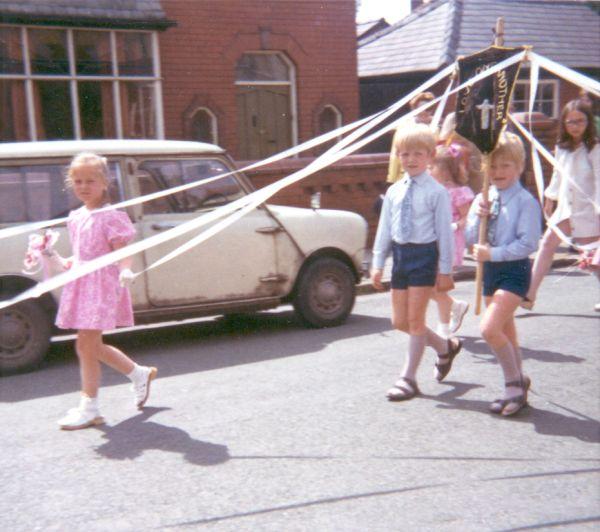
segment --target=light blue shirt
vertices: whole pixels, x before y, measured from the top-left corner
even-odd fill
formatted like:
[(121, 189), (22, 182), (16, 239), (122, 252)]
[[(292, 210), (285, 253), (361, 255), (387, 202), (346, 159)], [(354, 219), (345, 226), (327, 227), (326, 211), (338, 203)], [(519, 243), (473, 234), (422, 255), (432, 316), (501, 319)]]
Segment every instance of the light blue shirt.
[[(493, 202), (495, 198), (499, 198), (499, 204), (493, 240), (489, 242), (491, 249), (491, 262), (497, 262), (519, 260), (529, 257), (538, 247), (539, 240), (541, 236), (541, 208), (536, 200), (518, 181), (507, 189), (499, 190), (494, 187), (490, 187), (489, 202)], [(465, 235), (467, 243), (470, 245), (478, 242), (480, 219), (475, 212), (483, 195), (479, 194), (472, 203), (467, 219)]]
[(402, 202), (408, 189), (410, 177), (406, 174), (401, 180), (393, 184), (387, 191), (384, 199), (376, 236), (373, 251), (373, 268), (382, 268), (391, 248), (393, 241), (399, 244), (412, 243), (429, 243), (437, 241), (439, 253), (439, 273), (448, 274), (452, 272), (453, 250), (453, 235), (451, 225), (451, 209), (450, 198), (446, 188), (439, 184), (429, 173), (425, 172), (413, 177), (411, 217), (412, 221), (410, 235), (405, 241), (402, 237), (400, 225)]

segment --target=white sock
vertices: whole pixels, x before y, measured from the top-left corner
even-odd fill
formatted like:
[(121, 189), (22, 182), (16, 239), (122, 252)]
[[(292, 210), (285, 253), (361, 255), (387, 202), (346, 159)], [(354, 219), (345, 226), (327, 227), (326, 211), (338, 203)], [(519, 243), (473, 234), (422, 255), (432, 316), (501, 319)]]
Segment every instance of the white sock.
[(402, 374), (402, 376), (416, 381), (416, 374), (426, 346), (426, 339), (425, 335), (411, 335), (409, 337), (409, 345), (408, 354)]
[(134, 367), (133, 370), (126, 376), (133, 382), (134, 382), (138, 380), (142, 377), (143, 377), (143, 373), (142, 366), (137, 365), (139, 364), (134, 363)]
[(427, 328), (425, 337), (426, 339), (426, 345), (432, 347), (436, 351), (438, 355), (443, 355), (448, 353), (448, 340), (435, 333), (431, 329)]
[(449, 323), (447, 323), (439, 322), (437, 328), (436, 333), (441, 337), (446, 338), (446, 339), (450, 337), (450, 330)]
[(98, 397), (90, 397), (86, 394), (82, 394), (79, 407), (83, 410), (98, 410)]
[[(506, 344), (498, 349), (493, 350), (500, 365), (503, 371), (505, 382), (512, 382), (521, 380), (521, 375), (515, 356), (513, 345), (509, 341)], [(508, 398), (516, 396), (521, 393), (521, 389), (518, 387), (511, 387), (507, 388), (505, 386), (505, 397)]]

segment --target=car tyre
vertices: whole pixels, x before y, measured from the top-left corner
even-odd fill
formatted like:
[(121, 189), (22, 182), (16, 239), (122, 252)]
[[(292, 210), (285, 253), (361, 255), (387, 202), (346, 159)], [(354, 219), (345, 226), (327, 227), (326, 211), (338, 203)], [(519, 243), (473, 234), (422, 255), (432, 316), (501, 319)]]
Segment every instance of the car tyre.
[(355, 284), (355, 277), (350, 267), (339, 259), (328, 258), (319, 258), (309, 264), (303, 271), (297, 285), (297, 290), (293, 303), (295, 311), (304, 324), (313, 327), (331, 327), (341, 324), (346, 320), (354, 305), (356, 291)]
[(26, 300), (0, 311), (0, 374), (8, 374), (32, 369), (39, 365), (49, 348), (52, 327), (49, 315), (38, 303), (32, 300)]

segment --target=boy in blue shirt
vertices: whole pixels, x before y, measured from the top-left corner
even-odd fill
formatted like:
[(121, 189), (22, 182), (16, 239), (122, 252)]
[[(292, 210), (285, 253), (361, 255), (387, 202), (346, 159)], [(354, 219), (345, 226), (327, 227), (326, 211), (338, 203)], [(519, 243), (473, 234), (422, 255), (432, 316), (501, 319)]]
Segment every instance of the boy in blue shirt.
[(448, 192), (427, 171), (435, 153), (436, 137), (427, 125), (416, 124), (396, 132), (394, 147), (405, 174), (403, 178), (392, 185), (385, 194), (373, 250), (372, 283), (377, 290), (383, 289), (381, 281), (384, 263), (390, 250), (394, 253), (391, 286), (392, 310), (392, 323), (394, 327), (410, 335), (407, 359), (399, 379), (387, 393), (388, 400), (408, 400), (420, 393), (416, 380), (416, 373), (426, 346), (432, 346), (439, 355), (435, 368), (435, 376), (439, 382), (449, 373), (454, 358), (462, 347), (460, 340), (442, 338), (425, 325), (426, 308), (434, 287), (441, 291), (446, 291), (452, 288), (453, 235), (451, 225), (451, 207)]
[[(484, 202), (480, 193), (473, 202), (467, 220), (466, 239), (469, 244), (474, 244), (473, 253), (476, 260), (483, 263), (483, 292), (487, 306), (480, 325), (482, 335), (494, 353), (503, 371), (505, 382), (504, 396), (490, 404), (490, 412), (507, 416), (513, 415), (526, 406), (530, 379), (522, 373), (522, 361), (513, 314), (528, 293), (531, 277), (531, 266), (529, 257), (537, 248), (541, 233), (541, 212), (538, 202), (518, 181), (524, 168), (525, 154), (522, 142), (518, 136), (511, 133), (504, 133), (499, 139), (496, 149), (492, 152), (489, 173), (492, 185), (488, 203)], [(489, 244), (477, 245), (480, 219), (489, 216), (488, 237)]]

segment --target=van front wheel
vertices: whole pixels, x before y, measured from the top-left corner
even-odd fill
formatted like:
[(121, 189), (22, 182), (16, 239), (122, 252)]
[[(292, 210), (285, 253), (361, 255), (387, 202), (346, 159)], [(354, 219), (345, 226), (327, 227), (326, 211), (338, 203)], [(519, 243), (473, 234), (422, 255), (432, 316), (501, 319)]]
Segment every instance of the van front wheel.
[(0, 373), (7, 374), (25, 370), (32, 369), (38, 365), (44, 357), (49, 346), (51, 331), (51, 325), (49, 316), (39, 304), (31, 300), (27, 300), (10, 307), (0, 310)]
[(339, 325), (346, 320), (353, 307), (355, 299), (355, 279), (352, 271), (344, 262), (333, 258), (319, 258), (307, 266), (298, 282), (296, 296), (293, 303), (297, 314), (304, 323), (313, 327), (329, 327)]

